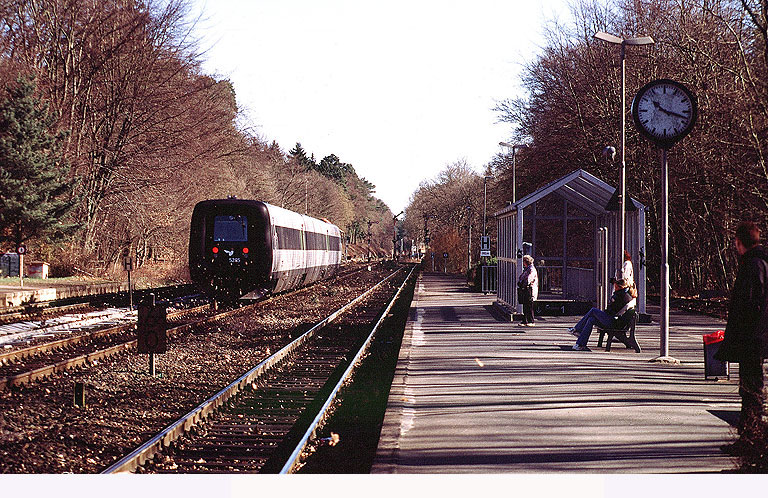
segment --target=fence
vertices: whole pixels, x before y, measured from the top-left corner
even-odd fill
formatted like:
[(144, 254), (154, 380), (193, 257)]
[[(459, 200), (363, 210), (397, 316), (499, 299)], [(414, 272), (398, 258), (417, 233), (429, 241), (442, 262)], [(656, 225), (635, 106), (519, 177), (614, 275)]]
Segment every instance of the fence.
[(497, 266), (493, 265), (494, 266), (481, 266), (481, 291), (485, 294), (492, 293), (496, 293), (497, 287)]

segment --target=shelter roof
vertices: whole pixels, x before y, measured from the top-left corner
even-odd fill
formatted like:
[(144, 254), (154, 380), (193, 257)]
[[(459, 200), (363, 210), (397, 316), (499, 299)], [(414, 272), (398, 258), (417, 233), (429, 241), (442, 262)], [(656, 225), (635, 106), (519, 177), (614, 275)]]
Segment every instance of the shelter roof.
[[(613, 196), (616, 189), (598, 178), (582, 169), (578, 169), (567, 175), (550, 183), (530, 194), (496, 212), (494, 216), (503, 216), (524, 208), (555, 192), (570, 202), (575, 204), (593, 215), (601, 215), (607, 212), (606, 207)], [(628, 197), (627, 210), (644, 209), (643, 205), (633, 198)]]

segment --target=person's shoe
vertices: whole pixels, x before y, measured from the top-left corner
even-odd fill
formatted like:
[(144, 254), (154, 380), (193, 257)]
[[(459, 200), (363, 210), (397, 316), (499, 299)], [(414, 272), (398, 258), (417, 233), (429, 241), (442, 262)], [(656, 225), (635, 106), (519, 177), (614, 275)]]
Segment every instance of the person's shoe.
[(572, 350), (577, 351), (583, 351), (587, 350), (587, 347), (576, 344), (572, 347)]
[(529, 327), (533, 327), (536, 325), (532, 322), (528, 322), (530, 323), (524, 324)]
[(576, 331), (575, 327), (570, 327), (568, 330), (568, 332), (572, 335), (576, 336), (577, 338), (580, 334)]
[(523, 322), (521, 322), (517, 324), (518, 326), (522, 327), (527, 326), (527, 324)]

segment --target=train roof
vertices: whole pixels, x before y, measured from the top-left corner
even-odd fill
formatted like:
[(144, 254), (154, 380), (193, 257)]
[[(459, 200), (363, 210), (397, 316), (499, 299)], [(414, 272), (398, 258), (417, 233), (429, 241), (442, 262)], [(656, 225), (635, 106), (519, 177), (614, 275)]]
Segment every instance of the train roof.
[(266, 208), (268, 213), (275, 223), (285, 223), (285, 226), (295, 227), (299, 227), (307, 229), (311, 228), (315, 230), (324, 229), (334, 229), (339, 232), (342, 232), (337, 226), (325, 220), (318, 219), (267, 203), (262, 201), (233, 198), (228, 198), (224, 199), (213, 199), (201, 201), (196, 204), (195, 209), (202, 208), (206, 208), (219, 205), (227, 206), (240, 205)]

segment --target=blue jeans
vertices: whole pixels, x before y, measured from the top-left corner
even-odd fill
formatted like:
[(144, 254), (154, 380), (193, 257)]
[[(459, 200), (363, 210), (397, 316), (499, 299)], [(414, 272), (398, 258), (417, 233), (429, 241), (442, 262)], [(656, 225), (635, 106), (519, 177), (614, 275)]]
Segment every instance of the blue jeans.
[(608, 328), (613, 325), (614, 317), (603, 311), (593, 307), (577, 324), (574, 328), (579, 334), (577, 341), (578, 346), (586, 346), (595, 324), (604, 328)]

